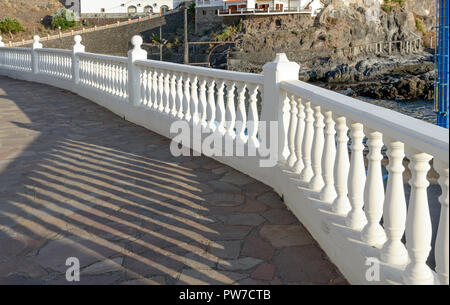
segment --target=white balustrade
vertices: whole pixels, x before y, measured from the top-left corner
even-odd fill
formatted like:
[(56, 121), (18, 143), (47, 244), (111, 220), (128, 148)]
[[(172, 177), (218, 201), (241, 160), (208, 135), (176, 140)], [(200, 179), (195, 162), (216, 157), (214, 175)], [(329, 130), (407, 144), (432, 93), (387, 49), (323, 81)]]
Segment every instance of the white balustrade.
[(314, 136), (312, 148), (312, 162), (313, 176), (311, 179), (309, 187), (312, 191), (319, 192), (324, 185), (324, 181), (322, 175), (322, 157), (324, 145), (324, 126), (323, 117), (320, 106), (314, 106)]
[(404, 172), (403, 160), (405, 155), (403, 143), (392, 139), (387, 139), (386, 143), (387, 149), (387, 155), (389, 159), (389, 164), (387, 168), (388, 172), (388, 178), (384, 203), (383, 208), (383, 213), (384, 227), (387, 239), (382, 248), (380, 257), (382, 261), (394, 265), (402, 265), (407, 263), (408, 259), (408, 254), (406, 249), (401, 240), (405, 230), (407, 210), (404, 190), (402, 173)]
[(324, 185), (320, 193), (320, 199), (325, 202), (330, 203), (336, 198), (337, 194), (334, 185), (334, 165), (336, 156), (335, 125), (331, 111), (324, 111), (325, 115), (325, 139), (323, 155), (322, 160), (322, 165), (323, 173)]
[(305, 127), (303, 136), (302, 147), (302, 158), (304, 167), (300, 174), (300, 181), (303, 183), (308, 184), (313, 176), (313, 172), (311, 162), (311, 153), (312, 145), (314, 134), (314, 128), (313, 124), (314, 122), (313, 111), (311, 108), (311, 102), (307, 101), (305, 103)]
[[(132, 41), (133, 47), (128, 58), (87, 53), (81, 43), (81, 38), (76, 38), (73, 50), (44, 49), (40, 47), (37, 38), (32, 49), (0, 46), (0, 74), (65, 88), (97, 102), (129, 120), (170, 137), (169, 128), (171, 122), (182, 120), (203, 126), (203, 131), (215, 132), (214, 136), (234, 140), (232, 145), (261, 153), (260, 120), (279, 121), (277, 156), (272, 169), (258, 166), (256, 162), (265, 158), (258, 155), (243, 159), (232, 157), (221, 161), (273, 187), (284, 199), (291, 211), (300, 219), (351, 283), (371, 283), (365, 278), (367, 253), (382, 260), (382, 283), (403, 281), (408, 284), (449, 284), (449, 212), (448, 131), (438, 127), (297, 80), (299, 66), (288, 61), (285, 55), (278, 55), (274, 61), (265, 65), (263, 75), (217, 70), (157, 61), (146, 60), (146, 52), (141, 49), (142, 39), (134, 37)], [(427, 174), (430, 169), (430, 159), (439, 176), (438, 183), (442, 190), (439, 200), (441, 207), (439, 222), (432, 224), (428, 205)], [(407, 209), (403, 177), (404, 166), (409, 161), (411, 190)], [(385, 192), (382, 177), (383, 140), (386, 147), (388, 177)], [(426, 264), (432, 246), (434, 247), (436, 272)], [(364, 135), (368, 136), (367, 177), (364, 156)], [(438, 233), (434, 245), (431, 238), (433, 224)], [(295, 174), (285, 175), (285, 165)], [(406, 232), (406, 246), (401, 240)], [(350, 140), (347, 134), (350, 126)]]
[(440, 217), (435, 249), (436, 270), (440, 283), (444, 285), (449, 285), (449, 238), (450, 240), (449, 231), (449, 165), (438, 159), (434, 159), (434, 166), (440, 177), (438, 181), (441, 187), (442, 193), (439, 199), (441, 207)]
[(350, 201), (351, 209), (346, 218), (346, 224), (353, 229), (358, 230), (363, 228), (367, 221), (363, 211), (364, 201), (364, 187), (366, 178), (363, 154), (364, 147), (363, 142), (364, 135), (363, 130), (363, 125), (355, 122), (349, 122), (351, 127), (350, 136), (352, 142), (351, 145), (351, 156), (348, 180), (348, 196)]
[(381, 163), (382, 158), (381, 149), (383, 147), (382, 134), (376, 131), (368, 130), (366, 132), (368, 139), (367, 144), (369, 148), (367, 177), (364, 190), (364, 200), (365, 204), (364, 211), (368, 222), (362, 231), (362, 240), (371, 245), (378, 246), (382, 245), (386, 240), (386, 235), (380, 223), (381, 218), (383, 214), (384, 190)]
[(409, 167), (411, 171), (411, 178), (409, 182), (411, 189), (407, 215), (406, 230), (406, 243), (410, 261), (405, 269), (405, 273), (403, 278), (405, 283), (410, 284), (433, 284), (434, 280), (432, 271), (426, 263), (431, 248), (432, 228), (427, 195), (427, 188), (429, 183), (426, 177), (430, 167), (429, 163), (432, 158), (431, 155), (409, 148), (407, 151), (407, 155), (410, 161)]

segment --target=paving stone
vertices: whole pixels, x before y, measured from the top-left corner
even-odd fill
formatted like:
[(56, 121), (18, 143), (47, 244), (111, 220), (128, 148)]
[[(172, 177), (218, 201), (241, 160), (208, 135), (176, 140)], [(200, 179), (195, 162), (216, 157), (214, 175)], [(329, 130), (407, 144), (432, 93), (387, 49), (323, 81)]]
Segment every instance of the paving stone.
[(319, 284), (328, 284), (332, 281), (338, 279), (339, 275), (334, 267), (329, 260), (325, 258), (323, 252), (317, 247), (313, 245), (309, 245), (305, 246), (300, 246), (284, 248), (274, 257), (273, 261), (276, 267), (276, 275), (284, 282), (298, 282), (296, 283), (309, 282)]
[(288, 210), (286, 209), (271, 209), (261, 214), (263, 217), (267, 219), (270, 223), (275, 224), (294, 224), (298, 223), (298, 219)]
[(37, 263), (46, 268), (61, 272), (65, 272), (67, 268), (65, 264), (67, 258), (72, 257), (78, 258), (81, 268), (108, 257), (114, 254), (114, 250), (106, 246), (99, 244), (98, 242), (77, 236), (71, 236), (61, 239), (51, 241), (40, 250), (36, 259)]
[(232, 271), (241, 270), (247, 270), (252, 268), (262, 262), (262, 260), (250, 257), (243, 257), (233, 260), (219, 260), (218, 264), (218, 268), (222, 270), (228, 270)]
[(281, 199), (276, 193), (272, 192), (269, 192), (257, 197), (257, 200), (272, 208), (279, 208), (284, 207), (284, 203)]
[(206, 285), (210, 284), (217, 285), (225, 284), (227, 285), (232, 284), (244, 278), (248, 277), (248, 274), (244, 273), (231, 272), (225, 271), (217, 271), (213, 269), (202, 270), (188, 269), (184, 269), (181, 274), (177, 282), (177, 285)]
[(254, 179), (244, 174), (234, 170), (234, 171), (227, 173), (224, 177), (219, 180), (221, 181), (231, 183), (237, 185), (243, 185), (248, 184), (254, 182)]
[(265, 220), (263, 217), (258, 214), (254, 213), (235, 213), (237, 214), (233, 214), (224, 216), (220, 216), (219, 219), (226, 224), (235, 225), (242, 225), (257, 226), (264, 222)]
[(122, 269), (123, 257), (119, 257), (108, 260), (107, 260), (92, 264), (81, 271), (81, 274), (100, 274), (117, 271), (121, 271)]
[(210, 246), (210, 250), (209, 251), (211, 254), (216, 256), (220, 258), (229, 259), (236, 259), (239, 255), (240, 254), (242, 241), (238, 240), (234, 241), (216, 241)]
[(274, 253), (274, 249), (271, 244), (265, 241), (254, 234), (251, 234), (245, 241), (240, 255), (248, 256), (261, 259), (267, 261), (271, 259)]
[(275, 271), (275, 267), (273, 264), (263, 263), (262, 263), (255, 269), (251, 275), (251, 278), (259, 280), (264, 280), (268, 281), (272, 280)]
[(157, 277), (146, 278), (131, 280), (120, 283), (120, 285), (166, 285), (166, 280), (164, 276), (155, 276)]
[(267, 224), (262, 227), (260, 231), (260, 236), (268, 240), (275, 248), (305, 245), (311, 244), (313, 241), (308, 232), (307, 232), (299, 225), (269, 225)]

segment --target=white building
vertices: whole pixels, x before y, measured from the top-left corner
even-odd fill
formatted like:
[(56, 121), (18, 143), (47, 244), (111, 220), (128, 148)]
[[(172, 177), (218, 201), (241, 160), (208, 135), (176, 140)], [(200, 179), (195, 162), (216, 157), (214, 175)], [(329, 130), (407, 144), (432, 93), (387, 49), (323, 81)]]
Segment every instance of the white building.
[(319, 0), (196, 0), (196, 8), (209, 8), (214, 7), (218, 9), (225, 10), (256, 9), (282, 10), (295, 9), (299, 8), (301, 10), (310, 9), (314, 12), (324, 7), (323, 3)]
[(153, 13), (162, 13), (175, 8), (181, 3), (181, 0), (66, 0), (66, 6), (75, 12), (76, 15), (80, 17), (120, 17), (141, 15), (145, 15)]

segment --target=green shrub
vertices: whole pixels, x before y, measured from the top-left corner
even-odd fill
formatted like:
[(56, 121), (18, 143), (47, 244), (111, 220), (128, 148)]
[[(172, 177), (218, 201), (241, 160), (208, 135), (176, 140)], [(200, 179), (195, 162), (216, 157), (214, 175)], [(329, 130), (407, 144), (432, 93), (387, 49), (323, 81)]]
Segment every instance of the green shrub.
[(52, 15), (52, 27), (56, 28), (60, 28), (61, 30), (65, 30), (70, 28), (76, 26), (75, 13), (72, 11), (64, 8), (57, 11), (57, 12)]
[(3, 33), (7, 33), (11, 34), (20, 32), (24, 30), (24, 29), (19, 20), (16, 18), (4, 17), (6, 18), (0, 19), (0, 32)]
[(387, 13), (388, 13), (392, 12), (393, 8), (393, 6), (385, 4), (383, 4), (382, 6), (381, 4), (381, 9)]
[(419, 18), (415, 18), (415, 22), (417, 30), (422, 33), (423, 36), (426, 36), (427, 33), (422, 20)]
[(228, 26), (223, 29), (222, 32), (218, 33), (215, 37), (216, 41), (225, 41), (234, 36), (238, 31), (238, 27), (234, 25), (230, 26)]

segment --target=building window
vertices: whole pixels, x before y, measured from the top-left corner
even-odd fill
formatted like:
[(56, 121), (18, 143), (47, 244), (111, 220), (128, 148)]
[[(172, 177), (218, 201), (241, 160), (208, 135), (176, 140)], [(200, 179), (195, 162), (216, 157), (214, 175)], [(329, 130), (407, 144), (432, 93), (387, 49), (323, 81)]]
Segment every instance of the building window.
[(145, 6), (144, 9), (144, 13), (149, 14), (153, 13), (153, 9), (152, 6)]
[(105, 12), (105, 8), (101, 8), (101, 12), (104, 13)]
[(160, 11), (162, 14), (166, 13), (169, 9), (170, 8), (166, 5), (162, 5), (164, 6), (161, 6)]
[(128, 9), (128, 13), (131, 14), (136, 14), (137, 12), (137, 8), (134, 6), (129, 6)]
[(206, 15), (206, 11), (204, 9), (202, 12), (203, 15)]

